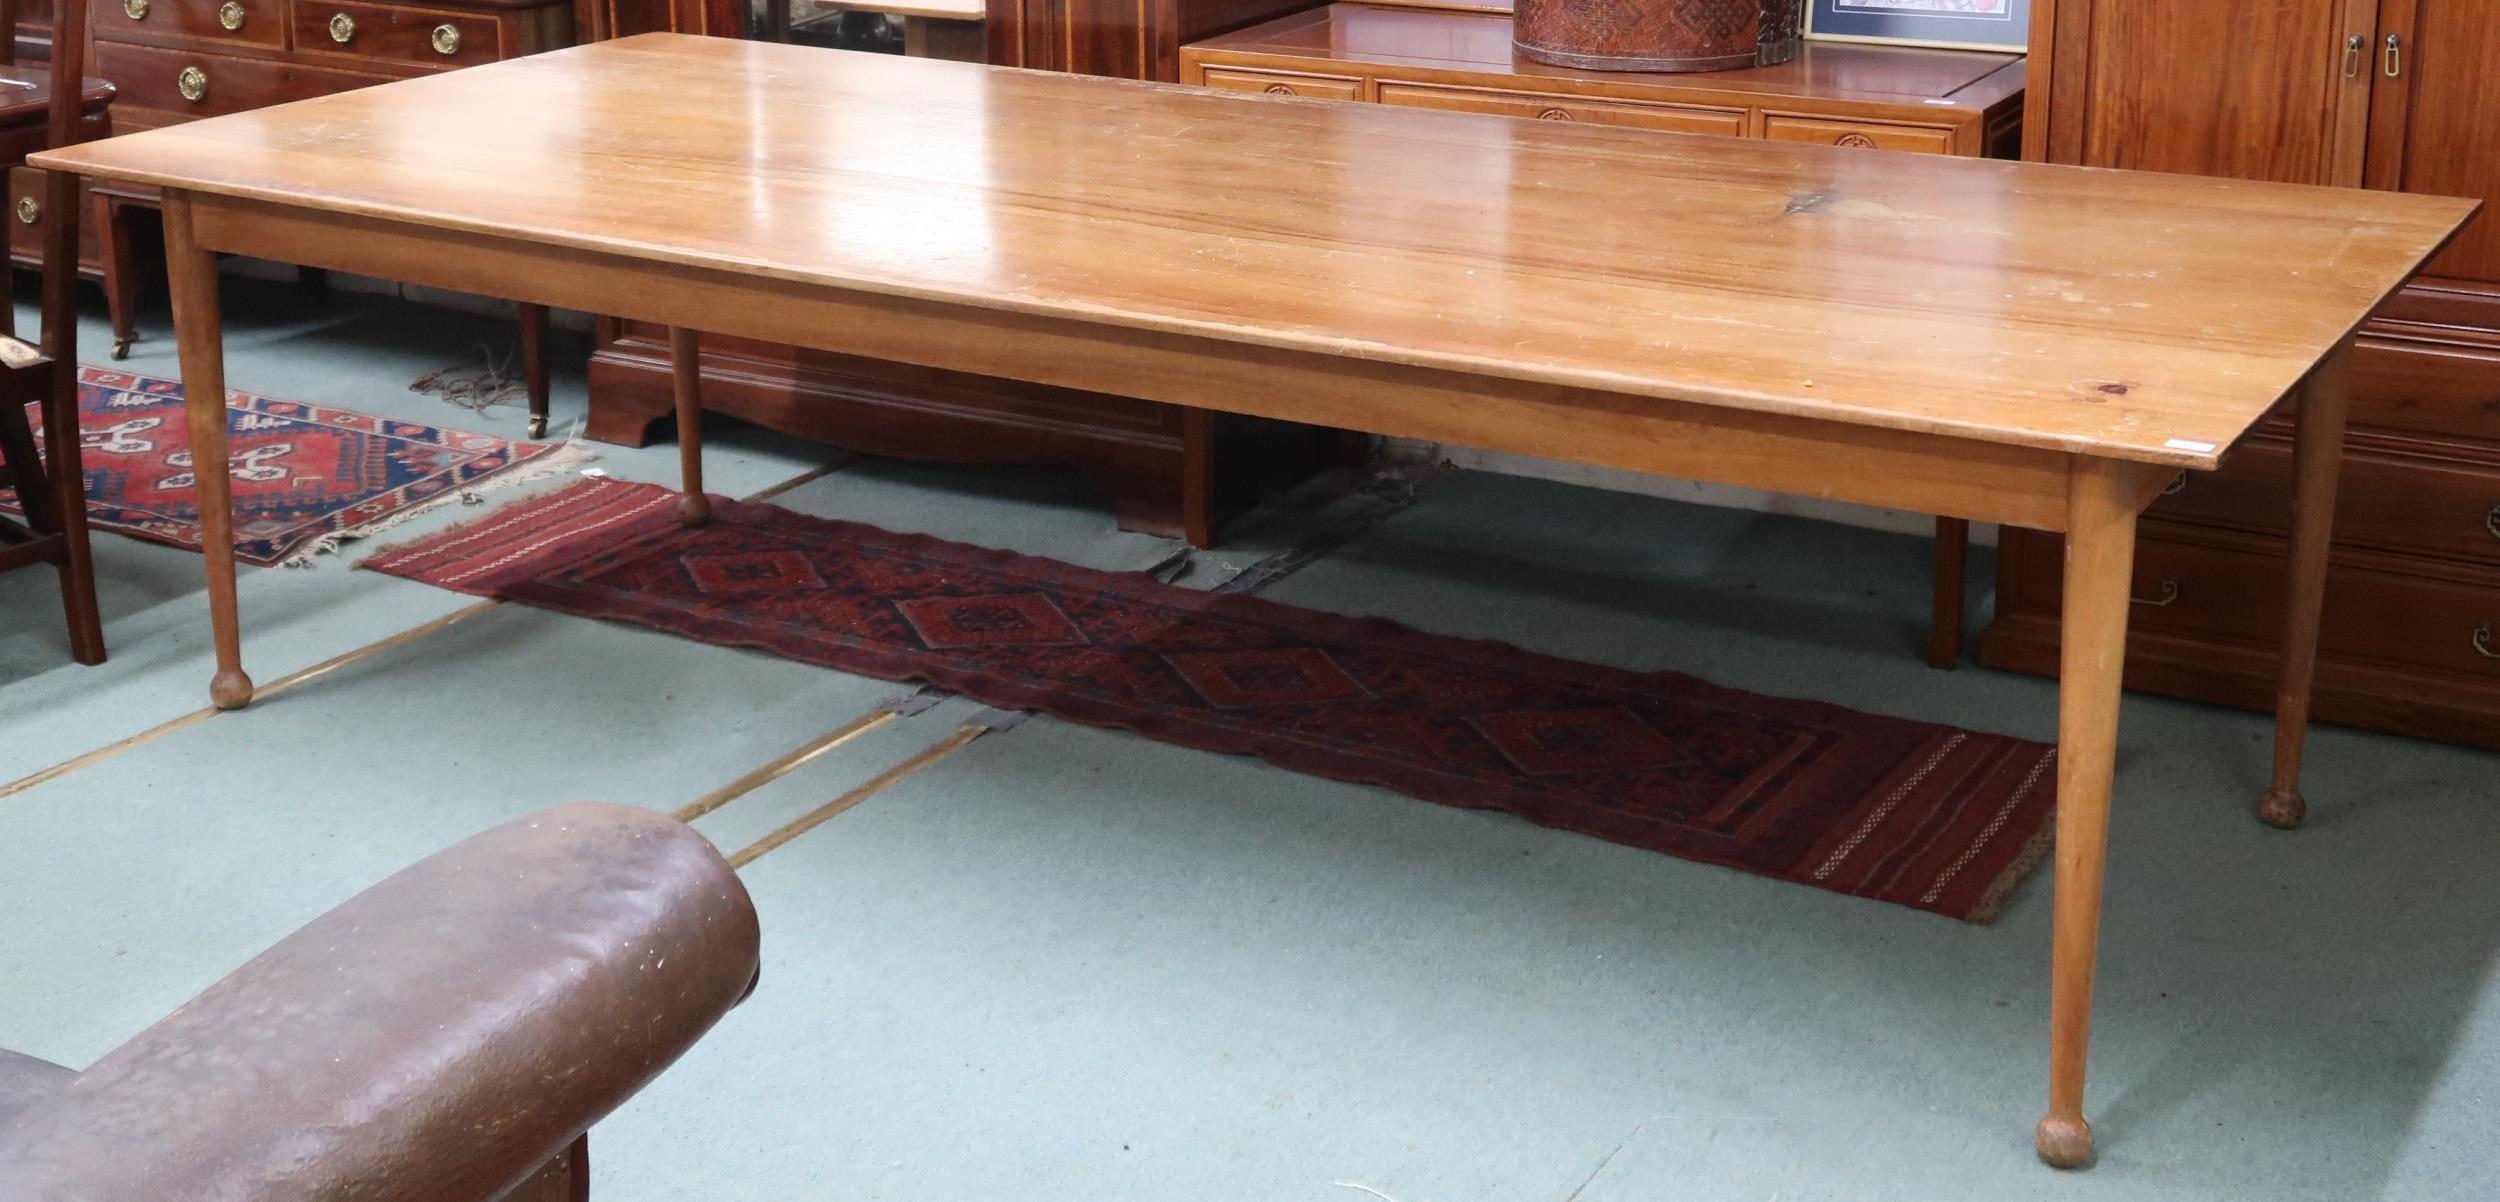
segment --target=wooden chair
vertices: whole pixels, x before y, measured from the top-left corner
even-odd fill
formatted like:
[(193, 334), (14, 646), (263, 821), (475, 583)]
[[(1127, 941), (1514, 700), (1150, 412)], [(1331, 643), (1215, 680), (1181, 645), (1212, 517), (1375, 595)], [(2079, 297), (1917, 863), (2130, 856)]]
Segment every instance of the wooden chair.
[[(52, 173), (41, 203), (52, 219), (45, 224), (41, 343), (32, 345), (16, 337), (13, 304), (0, 308), (0, 461), (0, 485), (15, 489), (25, 514), (23, 522), (0, 519), (0, 571), (46, 562), (58, 569), (74, 659), (83, 664), (101, 663), (105, 657), (86, 522), (78, 413), (76, 286), (80, 200), (76, 177)], [(42, 71), (24, 70), (16, 60), (17, 0), (0, 0), (0, 100), (0, 169), (14, 166), (36, 151), (109, 133), (110, 84), (82, 73), (88, 56), (87, 5), (76, 0), (57, 2), (51, 60)], [(38, 460), (27, 409), (40, 406), (48, 463)], [(11, 295), (8, 258), (0, 253), (0, 296)]]

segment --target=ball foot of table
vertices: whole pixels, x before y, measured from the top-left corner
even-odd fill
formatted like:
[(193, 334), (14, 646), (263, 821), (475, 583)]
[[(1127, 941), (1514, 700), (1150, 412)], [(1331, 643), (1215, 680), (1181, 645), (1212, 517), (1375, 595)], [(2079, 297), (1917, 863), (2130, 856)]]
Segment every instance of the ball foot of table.
[(2305, 798), (2298, 790), (2270, 789), (2260, 801), (2257, 811), (2259, 818), (2268, 825), (2280, 829), (2296, 829), (2304, 824), (2307, 812)]
[(2095, 1149), (2093, 1132), (2088, 1122), (2079, 1116), (2067, 1117), (2052, 1115), (2042, 1119), (2035, 1133), (2035, 1145), (2039, 1158), (2048, 1165), (2062, 1169), (2083, 1168), (2093, 1159)]
[(705, 526), (711, 518), (711, 508), (707, 495), (698, 493), (683, 496), (676, 508), (676, 516), (682, 526), (691, 528)]
[(235, 710), (245, 707), (254, 699), (255, 685), (249, 676), (238, 668), (218, 672), (212, 679), (210, 693), (214, 706), (220, 710)]

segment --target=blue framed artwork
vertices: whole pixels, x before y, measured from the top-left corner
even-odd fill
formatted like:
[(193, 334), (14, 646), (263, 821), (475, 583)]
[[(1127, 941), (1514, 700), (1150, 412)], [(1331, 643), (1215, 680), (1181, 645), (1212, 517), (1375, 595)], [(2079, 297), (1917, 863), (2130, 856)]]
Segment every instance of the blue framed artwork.
[(1807, 35), (1822, 40), (1880, 42), (2024, 52), (2028, 43), (2030, 0), (1812, 0)]

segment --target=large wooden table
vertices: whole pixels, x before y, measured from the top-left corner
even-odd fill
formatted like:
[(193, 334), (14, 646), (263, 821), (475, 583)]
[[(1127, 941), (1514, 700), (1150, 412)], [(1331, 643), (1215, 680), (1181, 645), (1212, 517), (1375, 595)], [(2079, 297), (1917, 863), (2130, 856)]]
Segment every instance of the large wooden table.
[[(175, 308), (206, 536), (218, 706), (245, 705), (230, 548), (216, 252), (230, 252), (665, 323), (690, 370), (697, 329), (1089, 390), (2066, 533), (2049, 1110), (2036, 1144), (2050, 1164), (2081, 1165), (2093, 1147), (2081, 1104), (2136, 515), (2184, 470), (2209, 469), (2271, 408), (2298, 392), (2299, 478), (2271, 810), (2295, 800), (2354, 328), (2472, 215), (2469, 201), (1807, 147), (1266, 97), (671, 35), (645, 35), (37, 155), (35, 165), (164, 189)], [(678, 372), (689, 522), (702, 520), (694, 372)]]

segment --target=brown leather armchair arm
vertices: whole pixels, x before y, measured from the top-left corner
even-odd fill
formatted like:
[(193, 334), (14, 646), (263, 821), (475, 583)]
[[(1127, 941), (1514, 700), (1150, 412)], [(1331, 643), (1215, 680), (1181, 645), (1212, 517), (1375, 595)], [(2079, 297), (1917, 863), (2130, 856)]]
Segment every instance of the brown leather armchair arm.
[(396, 874), (305, 927), (0, 1125), (0, 1200), (7, 1202), (243, 1202), (351, 1198), (366, 1202), (489, 1202), (513, 1188), (670, 1064), (746, 994), (756, 975), (759, 928), (745, 889), (712, 846), (684, 825), (641, 808), (585, 804), (555, 808), (476, 836)]

